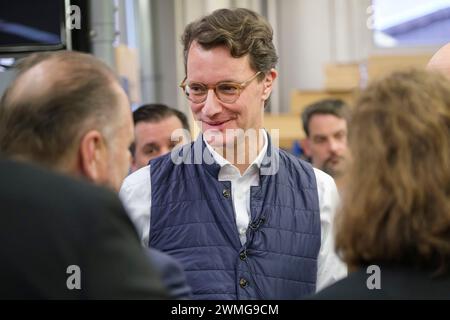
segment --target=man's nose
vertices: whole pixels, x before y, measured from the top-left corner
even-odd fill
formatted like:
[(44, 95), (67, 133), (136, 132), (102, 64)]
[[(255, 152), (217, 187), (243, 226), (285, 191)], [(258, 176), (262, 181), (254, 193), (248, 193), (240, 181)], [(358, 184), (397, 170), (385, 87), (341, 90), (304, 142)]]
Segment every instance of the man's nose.
[(204, 105), (202, 109), (202, 113), (209, 118), (211, 118), (222, 111), (222, 107), (214, 91), (215, 90), (209, 89), (207, 95), (207, 97), (204, 103)]
[(341, 142), (336, 139), (330, 139), (329, 146), (331, 152), (338, 154), (342, 148), (343, 145), (342, 142)]

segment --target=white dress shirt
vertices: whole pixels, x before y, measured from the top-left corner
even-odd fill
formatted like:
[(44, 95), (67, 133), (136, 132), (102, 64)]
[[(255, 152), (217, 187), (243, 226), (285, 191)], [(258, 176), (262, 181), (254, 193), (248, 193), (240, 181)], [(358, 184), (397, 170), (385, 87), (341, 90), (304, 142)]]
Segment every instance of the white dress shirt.
[[(321, 232), (321, 247), (319, 253), (316, 292), (328, 286), (347, 275), (347, 268), (334, 252), (334, 237), (332, 230), (334, 215), (339, 204), (339, 198), (334, 179), (325, 173), (314, 168), (317, 184), (320, 210)], [(246, 233), (250, 218), (250, 192), (251, 186), (259, 186), (259, 170), (268, 146), (266, 134), (264, 130), (264, 145), (258, 156), (242, 175), (238, 169), (225, 159), (206, 143), (215, 160), (221, 167), (218, 176), (218, 181), (231, 181), (232, 191), (232, 199), (234, 206), (238, 233), (242, 244), (246, 243)], [(146, 166), (133, 173), (125, 179), (120, 191), (120, 196), (132, 220), (135, 224), (143, 245), (147, 247), (149, 240), (150, 225), (151, 193), (150, 166)]]

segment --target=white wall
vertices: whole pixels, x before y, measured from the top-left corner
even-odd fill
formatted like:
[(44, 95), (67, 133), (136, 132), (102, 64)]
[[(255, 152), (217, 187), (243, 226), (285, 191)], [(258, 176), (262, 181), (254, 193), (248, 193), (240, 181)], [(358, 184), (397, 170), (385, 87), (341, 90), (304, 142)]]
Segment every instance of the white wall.
[(179, 108), (177, 95), (180, 90), (178, 86), (181, 80), (177, 78), (176, 62), (179, 58), (176, 54), (176, 47), (181, 45), (179, 37), (175, 32), (175, 25), (174, 2), (165, 0), (154, 0), (154, 25), (159, 27), (154, 30), (155, 40), (155, 48), (156, 88), (156, 102), (164, 103), (174, 108)]
[(280, 111), (289, 112), (290, 93), (295, 89), (312, 90), (322, 89), (324, 85), (324, 65), (328, 63), (342, 63), (358, 61), (366, 58), (371, 47), (371, 32), (366, 26), (366, 9), (370, 4), (370, 0), (284, 0), (277, 2), (277, 33), (280, 59), (279, 68), (280, 75), (279, 79), (280, 89)]
[(329, 0), (317, 0), (313, 1), (303, 0), (285, 0), (279, 2), (277, 15), (278, 21), (279, 66), (280, 104), (280, 111), (288, 111), (291, 91), (296, 88), (308, 89), (321, 88), (323, 81), (323, 77), (321, 71), (321, 66), (331, 58), (330, 37), (329, 4)]
[(3, 93), (7, 88), (15, 76), (15, 72), (12, 70), (7, 70), (9, 71), (0, 72), (0, 98), (3, 94)]

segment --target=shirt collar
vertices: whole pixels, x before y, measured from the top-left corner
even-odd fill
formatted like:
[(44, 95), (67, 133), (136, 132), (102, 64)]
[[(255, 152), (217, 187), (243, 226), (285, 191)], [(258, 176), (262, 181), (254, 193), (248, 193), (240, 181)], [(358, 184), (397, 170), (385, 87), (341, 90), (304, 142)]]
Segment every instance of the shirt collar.
[[(264, 143), (262, 148), (260, 152), (253, 162), (251, 164), (248, 168), (255, 166), (258, 168), (260, 168), (263, 160), (267, 152), (268, 144), (268, 139), (266, 130), (262, 129), (259, 130), (262, 130), (263, 134), (262, 133)], [(219, 153), (215, 151), (213, 147), (209, 145), (203, 135), (203, 140), (206, 146), (213, 157), (216, 163), (222, 168), (227, 165), (232, 165), (230, 162), (223, 157)]]

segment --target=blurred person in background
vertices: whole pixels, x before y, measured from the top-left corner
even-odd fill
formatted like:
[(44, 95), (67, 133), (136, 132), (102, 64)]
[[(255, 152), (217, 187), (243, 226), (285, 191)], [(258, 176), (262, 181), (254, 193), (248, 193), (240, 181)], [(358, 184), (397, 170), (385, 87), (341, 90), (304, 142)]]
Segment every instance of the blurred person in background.
[(450, 299), (450, 83), (443, 75), (421, 71), (408, 71), (395, 73), (369, 86), (358, 99), (351, 117), (349, 132), (349, 143), (353, 158), (343, 199), (343, 207), (336, 219), (336, 249), (352, 271), (348, 277), (319, 293), (316, 299)]
[(337, 99), (324, 99), (306, 107), (302, 114), (302, 121), (306, 139), (302, 141), (305, 154), (310, 160), (313, 166), (331, 175), (335, 180), (339, 190), (343, 190), (343, 177), (349, 157), (347, 142), (347, 138), (348, 130), (347, 125), (349, 113), (349, 108), (344, 101)]
[[(147, 166), (150, 160), (170, 152), (176, 146), (190, 141), (190, 130), (189, 123), (185, 114), (178, 110), (169, 107), (163, 104), (147, 104), (139, 107), (133, 112), (134, 130), (135, 140), (131, 147), (132, 160), (131, 173), (145, 166)], [(185, 130), (186, 137), (180, 141), (172, 138), (172, 134), (177, 130)]]

